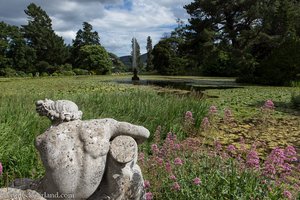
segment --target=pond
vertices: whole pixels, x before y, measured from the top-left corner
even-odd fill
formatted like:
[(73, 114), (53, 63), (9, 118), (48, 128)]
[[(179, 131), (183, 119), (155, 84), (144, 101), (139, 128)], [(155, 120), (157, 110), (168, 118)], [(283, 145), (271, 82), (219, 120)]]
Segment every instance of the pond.
[(196, 91), (203, 91), (209, 89), (225, 89), (240, 88), (244, 87), (242, 85), (237, 83), (232, 79), (212, 79), (206, 78), (208, 79), (192, 79), (190, 80), (186, 79), (160, 80), (142, 79), (139, 81), (132, 81), (129, 79), (115, 80), (114, 82), (121, 84), (125, 84), (146, 85), (150, 85), (157, 86), (165, 88), (171, 88), (183, 90)]

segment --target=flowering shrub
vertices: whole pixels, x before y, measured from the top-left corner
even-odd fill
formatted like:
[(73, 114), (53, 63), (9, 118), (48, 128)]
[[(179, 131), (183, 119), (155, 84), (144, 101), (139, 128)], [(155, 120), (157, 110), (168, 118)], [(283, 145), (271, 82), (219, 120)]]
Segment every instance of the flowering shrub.
[(194, 126), (195, 124), (195, 118), (194, 120), (193, 115), (191, 111), (187, 111), (185, 114), (183, 125), (183, 128), (185, 132), (190, 134), (191, 135), (196, 135), (197, 133), (197, 132)]
[[(218, 137), (210, 137), (214, 140), (214, 144), (205, 142), (207, 136), (211, 136), (212, 131), (218, 133), (215, 125), (218, 109), (211, 105), (208, 116), (203, 118), (199, 131), (204, 131), (203, 138), (199, 137), (195, 138), (189, 137), (184, 140), (179, 141), (174, 133), (168, 133), (165, 139), (161, 140), (160, 134), (161, 129), (157, 130), (154, 135), (155, 141), (151, 146), (151, 153), (148, 155), (141, 154), (143, 158), (140, 164), (146, 178), (151, 183), (151, 187), (146, 187), (147, 193), (151, 193), (151, 198), (156, 199), (294, 199), (300, 195), (299, 190), (300, 180), (297, 178), (300, 174), (300, 164), (297, 169), (296, 162), (298, 161), (296, 149), (292, 146), (288, 146), (285, 148), (276, 148), (266, 155), (259, 153), (257, 148), (265, 147), (263, 142), (254, 142), (251, 146), (247, 137), (247, 143), (242, 136), (240, 142), (226, 145), (222, 144)], [(223, 120), (219, 118), (217, 123), (222, 123), (230, 128), (235, 128), (238, 126), (227, 126), (236, 122), (230, 109), (225, 109)], [(268, 100), (262, 108), (271, 112), (275, 107), (272, 101)], [(189, 111), (185, 113), (184, 121), (194, 122), (193, 113)], [(193, 123), (184, 123), (195, 128)], [(191, 131), (188, 126), (184, 130)]]
[(284, 149), (280, 148), (276, 148), (272, 150), (272, 151), (266, 159), (265, 163), (264, 164), (264, 174), (269, 177), (275, 179), (285, 179), (286, 177), (287, 176), (291, 174), (293, 165), (290, 162), (297, 161), (296, 152), (295, 148), (293, 146), (289, 146)]
[[(198, 138), (188, 138), (182, 141), (178, 140), (175, 134), (170, 132), (164, 140), (151, 145), (151, 153), (146, 156), (142, 153), (143, 160), (139, 163), (144, 173), (145, 180), (146, 196), (147, 199), (230, 199), (258, 199), (271, 198), (273, 199), (292, 198), (296, 193), (277, 184), (278, 182), (263, 173), (265, 168), (256, 150), (256, 145), (254, 145), (248, 150), (243, 145), (243, 138), (239, 147), (232, 144), (227, 146), (227, 148), (223, 148), (220, 142), (216, 140), (214, 148), (205, 147)], [(290, 146), (279, 152), (279, 156), (283, 152), (285, 156), (285, 162), (289, 162), (296, 159), (295, 154), (296, 150)], [(278, 155), (278, 153), (271, 153), (270, 155)], [(157, 132), (154, 134), (161, 134)]]

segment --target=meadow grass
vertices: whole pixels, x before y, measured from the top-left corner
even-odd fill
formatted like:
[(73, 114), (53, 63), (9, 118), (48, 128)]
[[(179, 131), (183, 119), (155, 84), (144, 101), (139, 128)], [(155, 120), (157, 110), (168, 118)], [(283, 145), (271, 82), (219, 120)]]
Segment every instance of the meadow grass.
[[(177, 97), (167, 94), (159, 95), (154, 91), (147, 87), (125, 86), (102, 82), (114, 78), (105, 76), (95, 77), (42, 78), (32, 79), (0, 79), (0, 111), (1, 115), (0, 120), (0, 159), (4, 168), (4, 177), (0, 181), (2, 187), (6, 182), (18, 177), (25, 177), (32, 178), (41, 177), (43, 173), (43, 169), (34, 146), (34, 140), (36, 136), (44, 132), (50, 125), (50, 121), (46, 117), (41, 118), (35, 111), (35, 101), (47, 98), (55, 100), (62, 99), (67, 99), (75, 102), (83, 112), (83, 119), (106, 118), (113, 118), (120, 121), (125, 121), (144, 126), (153, 133), (156, 128), (159, 124), (166, 133), (171, 130), (183, 135), (181, 128), (181, 122), (185, 112), (190, 109), (200, 120), (205, 114), (206, 106), (205, 102), (200, 101), (186, 97)], [(151, 138), (147, 141), (151, 142)]]
[[(129, 79), (130, 76), (84, 76), (80, 77), (58, 77), (15, 79), (0, 79), (0, 161), (4, 165), (3, 174), (0, 178), (0, 188), (16, 178), (39, 178), (43, 176), (44, 170), (38, 155), (34, 147), (34, 140), (36, 136), (44, 132), (50, 125), (50, 121), (44, 117), (39, 117), (35, 111), (35, 102), (40, 99), (67, 99), (75, 102), (83, 112), (83, 119), (106, 118), (113, 118), (119, 121), (125, 121), (144, 126), (150, 130), (151, 136), (145, 145), (139, 147), (143, 159), (139, 158), (139, 164), (143, 171), (144, 176), (151, 186), (146, 188), (148, 199), (285, 199), (295, 199), (300, 197), (294, 186), (283, 181), (278, 184), (278, 180), (263, 176), (263, 163), (260, 167), (262, 171), (246, 167), (247, 156), (251, 151), (245, 152), (241, 158), (242, 162), (226, 150), (226, 146), (220, 151), (205, 143), (205, 135), (210, 137), (210, 131), (203, 131), (200, 126), (203, 118), (208, 115), (209, 106), (215, 105), (221, 113), (228, 107), (232, 110), (235, 119), (240, 120), (257, 115), (266, 99), (272, 99), (275, 103), (276, 108), (273, 113), (274, 117), (290, 116), (289, 103), (292, 92), (298, 88), (278, 87), (256, 87), (252, 86), (243, 88), (222, 90), (206, 90), (206, 94), (219, 97), (206, 99), (192, 98), (188, 96), (179, 96), (168, 93), (159, 93), (150, 86), (119, 85), (109, 82), (115, 79)], [(146, 76), (141, 78), (165, 80), (202, 80), (202, 77), (164, 77)], [(191, 111), (193, 119), (192, 123), (185, 123), (185, 117), (186, 111)], [(152, 145), (156, 145), (160, 153), (156, 154)], [(218, 122), (211, 120), (212, 125)], [(168, 163), (171, 170), (166, 169)], [(298, 184), (297, 180), (290, 183)], [(171, 138), (169, 132), (173, 133)], [(197, 137), (191, 139), (192, 135)], [(287, 190), (291, 189), (292, 193)]]

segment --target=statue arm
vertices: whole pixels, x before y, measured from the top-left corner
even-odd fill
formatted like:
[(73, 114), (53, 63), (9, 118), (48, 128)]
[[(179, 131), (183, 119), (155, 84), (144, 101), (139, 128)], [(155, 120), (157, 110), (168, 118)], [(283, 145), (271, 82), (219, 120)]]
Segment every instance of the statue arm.
[(139, 126), (135, 125), (125, 122), (118, 122), (115, 130), (112, 136), (114, 138), (120, 135), (125, 135), (130, 136), (135, 139), (138, 144), (139, 144), (145, 141), (150, 135), (150, 134), (149, 130), (142, 126)]

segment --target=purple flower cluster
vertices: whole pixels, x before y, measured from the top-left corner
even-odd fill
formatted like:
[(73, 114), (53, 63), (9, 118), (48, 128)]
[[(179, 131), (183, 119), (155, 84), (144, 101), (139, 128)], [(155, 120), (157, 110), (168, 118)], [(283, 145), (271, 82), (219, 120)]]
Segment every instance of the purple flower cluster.
[(152, 152), (154, 155), (158, 155), (160, 151), (157, 144), (152, 144), (151, 147)]
[(178, 157), (176, 159), (175, 157), (174, 164), (177, 165), (183, 165), (183, 161)]
[(200, 185), (201, 183), (201, 181), (199, 177), (197, 177), (193, 179), (193, 183), (196, 185)]
[(227, 148), (227, 151), (232, 153), (236, 151), (236, 147), (235, 146), (231, 144), (231, 146), (230, 144)]
[(185, 114), (185, 119), (192, 119), (193, 117), (193, 115), (191, 111), (187, 111)]
[(296, 161), (297, 161), (295, 148), (291, 146), (289, 146), (284, 149), (278, 148), (273, 149), (269, 156), (267, 158), (264, 164), (264, 174), (272, 178), (276, 178), (274, 177), (279, 176), (282, 178), (291, 173), (292, 167), (289, 162)]
[(181, 188), (178, 182), (174, 182), (173, 184), (173, 188), (175, 191), (179, 191)]
[(285, 189), (283, 193), (284, 197), (286, 197), (288, 199), (292, 199), (292, 195), (290, 191), (286, 190)]
[(201, 128), (204, 130), (208, 130), (210, 126), (210, 123), (208, 117), (204, 117), (201, 123)]
[(263, 106), (264, 110), (265, 109), (273, 110), (275, 108), (274, 104), (272, 100), (266, 100)]
[(260, 165), (260, 163), (258, 153), (257, 153), (255, 148), (254, 148), (250, 150), (246, 157), (246, 166), (250, 168), (252, 168), (259, 169)]
[(193, 113), (191, 111), (187, 111), (185, 114), (184, 118), (183, 127), (184, 131), (189, 134), (194, 135), (196, 133), (195, 128), (195, 119), (193, 117)]
[(150, 182), (148, 180), (144, 180), (144, 188), (146, 189), (150, 188)]
[(3, 167), (1, 161), (0, 163), (0, 177), (2, 175), (3, 171)]
[(209, 111), (209, 115), (213, 115), (217, 113), (217, 111), (218, 111), (216, 106), (212, 105), (211, 107), (210, 105)]
[(224, 122), (227, 123), (231, 122), (233, 119), (233, 115), (231, 110), (227, 108), (224, 110)]
[(151, 192), (147, 192), (146, 195), (146, 200), (152, 200), (153, 198), (153, 194)]
[(175, 181), (176, 180), (177, 180), (176, 176), (172, 174), (171, 176), (170, 174), (170, 179)]
[(217, 152), (221, 151), (222, 149), (222, 145), (217, 139), (214, 143), (215, 149)]

